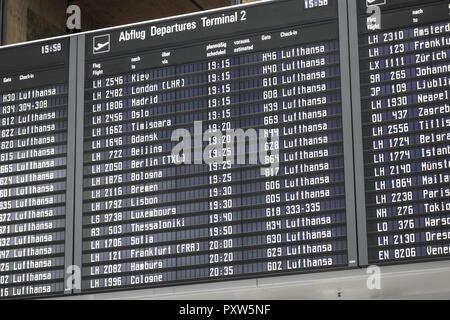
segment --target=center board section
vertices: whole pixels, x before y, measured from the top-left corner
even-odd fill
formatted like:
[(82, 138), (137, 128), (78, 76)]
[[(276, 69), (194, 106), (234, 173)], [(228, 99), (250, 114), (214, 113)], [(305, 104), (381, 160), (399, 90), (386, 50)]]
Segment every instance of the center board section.
[[(101, 32), (86, 36), (83, 117), (84, 125), (83, 150), (78, 149), (78, 156), (83, 158), (83, 179), (82, 208), (76, 209), (82, 230), (82, 243), (75, 251), (75, 258), (82, 255), (82, 292), (167, 285), (347, 268), (357, 266), (356, 249), (352, 147), (349, 97), (341, 92), (349, 92), (349, 71), (341, 68), (341, 61), (348, 61), (347, 43), (346, 6), (337, 1), (280, 1), (213, 12)], [(237, 162), (233, 133), (246, 132), (245, 163)], [(182, 140), (191, 142), (192, 150), (174, 154), (173, 150)], [(257, 157), (257, 164), (249, 162)], [(338, 10), (343, 22), (338, 21)]]

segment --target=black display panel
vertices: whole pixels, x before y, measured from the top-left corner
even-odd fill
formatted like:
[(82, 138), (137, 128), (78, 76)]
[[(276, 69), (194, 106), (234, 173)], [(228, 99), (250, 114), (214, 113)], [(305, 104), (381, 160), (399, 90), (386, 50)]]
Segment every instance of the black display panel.
[(450, 2), (413, 0), (335, 1), (309, 1), (286, 0), (239, 6), (0, 49), (0, 298), (42, 297), (67, 294), (78, 294), (335, 270), (377, 265), (448, 259), (450, 249), (449, 106)]
[[(352, 152), (345, 153), (344, 132), (351, 135), (350, 126), (343, 130), (343, 96), (341, 78), (348, 66), (341, 67), (340, 28), (338, 17), (338, 1), (280, 1), (271, 3), (235, 8), (212, 13), (106, 31), (86, 36), (85, 64), (82, 235), (82, 292), (157, 286), (248, 277), (341, 269), (356, 266), (356, 254), (352, 251), (349, 259), (348, 218), (354, 216), (354, 211), (347, 212), (348, 194), (352, 194), (353, 186), (346, 192), (346, 177), (352, 177)], [(258, 132), (244, 148), (247, 160), (256, 152), (253, 146), (262, 145), (267, 153), (258, 164), (239, 164), (226, 158), (214, 163), (207, 162), (219, 154), (226, 156), (233, 152), (226, 143), (234, 139), (229, 130), (254, 129)], [(171, 139), (176, 130), (183, 130), (192, 142), (192, 151), (172, 154), (179, 141)], [(188, 154), (200, 162), (186, 164)], [(204, 137), (215, 132), (225, 133), (220, 137)], [(198, 150), (205, 158), (196, 159)], [(353, 223), (349, 228), (355, 234)]]
[(373, 19), (367, 25), (366, 1), (359, 1), (359, 40), (361, 99), (365, 186), (365, 205), (367, 221), (367, 243), (368, 249), (367, 264), (401, 263), (446, 258), (450, 255), (450, 143), (450, 102), (449, 98), (450, 38), (450, 1), (396, 1), (388, 0), (379, 2), (381, 24), (376, 27)]
[(69, 39), (62, 39), (25, 46), (7, 48), (0, 51), (0, 298), (14, 298), (44, 296), (63, 293), (66, 258), (66, 194), (68, 125)]

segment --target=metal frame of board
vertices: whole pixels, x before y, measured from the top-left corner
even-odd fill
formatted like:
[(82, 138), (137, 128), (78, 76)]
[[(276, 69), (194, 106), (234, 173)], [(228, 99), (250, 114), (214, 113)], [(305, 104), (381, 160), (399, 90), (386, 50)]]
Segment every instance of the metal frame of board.
[[(333, 300), (354, 300), (369, 299), (373, 300), (398, 299), (450, 299), (450, 261), (440, 261), (442, 262), (420, 263), (408, 265), (385, 266), (380, 268), (381, 274), (380, 288), (372, 290), (367, 287), (369, 276), (365, 269), (358, 269), (320, 273), (262, 278), (247, 280), (236, 280), (206, 284), (184, 285), (172, 287), (152, 289), (143, 289), (106, 293), (75, 295), (63, 298), (71, 300), (223, 300), (300, 300), (318, 300), (322, 299)], [(58, 300), (62, 298), (55, 298), (52, 300)]]
[[(76, 37), (78, 43), (77, 47), (78, 57), (76, 92), (77, 99), (76, 104), (76, 126), (77, 130), (76, 149), (76, 161), (77, 165), (75, 169), (75, 189), (74, 234), (74, 254), (74, 264), (82, 269), (82, 243), (83, 209), (83, 174), (84, 152), (84, 90), (85, 68), (85, 36), (81, 35)], [(81, 293), (81, 288), (75, 288), (74, 293)]]
[(347, 5), (347, 0), (338, 0), (338, 11), (340, 51), (341, 67), (341, 78), (342, 112), (344, 151), (345, 184), (346, 204), (348, 262), (349, 267), (358, 267), (357, 239), (356, 228), (350, 226), (356, 226), (355, 190), (354, 180), (355, 181), (353, 168), (354, 168), (353, 148), (352, 112), (351, 95), (350, 70), (348, 62), (350, 58), (348, 44), (348, 28)]
[(350, 53), (351, 84), (352, 104), (353, 139), (354, 153), (355, 187), (357, 221), (358, 239), (358, 248), (359, 266), (368, 266), (368, 250), (366, 218), (366, 207), (365, 192), (364, 169), (363, 140), (362, 134), (354, 134), (357, 133), (362, 133), (361, 105), (360, 82), (360, 75), (358, 33), (358, 24), (357, 1), (349, 1), (348, 6), (349, 39)]
[[(75, 159), (76, 133), (76, 126), (75, 122), (76, 116), (76, 109), (75, 107), (77, 99), (76, 93), (77, 67), (77, 47), (78, 43), (76, 38), (70, 38), (69, 65), (69, 81), (68, 112), (68, 125), (67, 160), (67, 181), (75, 181), (75, 173), (76, 163)], [(72, 274), (68, 274), (67, 272), (72, 265), (74, 265), (74, 226), (74, 200), (75, 193), (74, 184), (68, 183), (66, 185), (66, 219), (65, 242), (65, 285), (72, 280)], [(65, 294), (72, 294), (72, 286), (65, 287)]]
[(0, 0), (0, 46), (4, 45), (6, 42), (6, 0)]

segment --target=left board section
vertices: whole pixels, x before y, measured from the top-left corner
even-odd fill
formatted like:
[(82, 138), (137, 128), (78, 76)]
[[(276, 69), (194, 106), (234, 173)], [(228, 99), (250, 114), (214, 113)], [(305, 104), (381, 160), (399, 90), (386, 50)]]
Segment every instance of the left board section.
[(53, 296), (71, 292), (71, 288), (66, 288), (67, 277), (66, 270), (72, 265), (73, 201), (73, 173), (75, 169), (73, 161), (75, 117), (75, 97), (69, 92), (76, 92), (69, 87), (75, 84), (76, 74), (72, 72), (76, 64), (76, 39), (61, 38), (48, 41), (0, 49), (0, 299)]

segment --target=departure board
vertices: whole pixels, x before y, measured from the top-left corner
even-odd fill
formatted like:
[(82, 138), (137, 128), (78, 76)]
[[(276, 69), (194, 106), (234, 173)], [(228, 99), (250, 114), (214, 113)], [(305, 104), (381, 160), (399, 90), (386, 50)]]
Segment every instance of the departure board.
[[(376, 6), (368, 16), (366, 12), (366, 1), (359, 1), (359, 40), (361, 99), (362, 140), (364, 156), (365, 193), (367, 227), (368, 264), (375, 264), (408, 262), (449, 257), (450, 253), (450, 114), (449, 86), (450, 50), (450, 1), (375, 1)], [(380, 14), (377, 22), (377, 6)], [(354, 132), (357, 137), (361, 132)]]
[(71, 209), (66, 207), (68, 121), (69, 41), (65, 39), (31, 45), (8, 48), (0, 51), (0, 294), (0, 298), (13, 298), (51, 295), (64, 293), (64, 278), (67, 252), (71, 254), (71, 250), (66, 250), (65, 232), (66, 224), (66, 211)]
[(283, 0), (242, 5), (25, 44), (0, 48), (0, 299), (46, 297), (266, 277), (350, 269), (358, 267), (448, 259), (450, 255), (450, 1), (395, 0)]
[[(85, 52), (82, 238), (82, 292), (167, 285), (181, 283), (340, 269), (356, 266), (356, 245), (349, 250), (348, 219), (354, 219), (353, 208), (347, 215), (347, 206), (353, 187), (346, 194), (347, 178), (353, 174), (351, 144), (351, 125), (343, 128), (343, 110), (342, 75), (349, 71), (341, 66), (341, 59), (348, 59), (340, 48), (347, 29), (340, 26), (337, 10), (346, 10), (345, 4), (338, 8), (338, 1), (281, 1), (140, 25), (87, 35)], [(245, 143), (239, 146), (237, 135), (246, 132)], [(182, 140), (190, 147), (174, 153)], [(349, 103), (345, 103), (346, 112), (350, 112)], [(236, 159), (241, 154), (245, 161)]]

